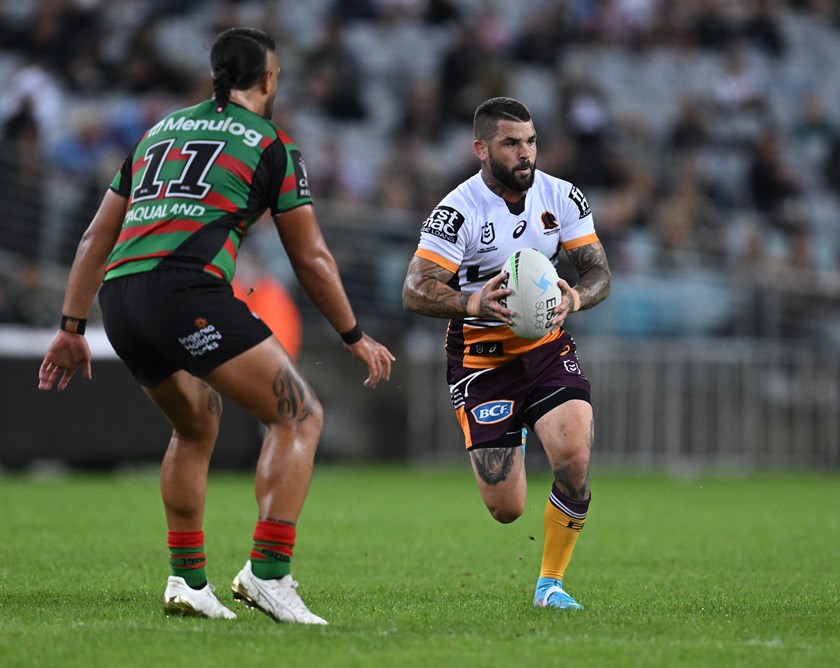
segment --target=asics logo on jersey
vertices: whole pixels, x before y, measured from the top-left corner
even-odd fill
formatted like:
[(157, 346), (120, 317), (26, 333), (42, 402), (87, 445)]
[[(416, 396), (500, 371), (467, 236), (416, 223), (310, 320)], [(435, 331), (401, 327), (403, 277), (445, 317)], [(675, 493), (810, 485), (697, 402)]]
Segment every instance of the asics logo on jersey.
[(206, 130), (227, 133), (236, 136), (241, 136), (244, 144), (250, 147), (256, 147), (264, 137), (259, 132), (233, 120), (232, 117), (217, 120), (205, 119), (191, 119), (184, 117), (168, 117), (159, 122), (148, 131), (148, 137), (154, 136), (161, 131), (172, 132)]
[(551, 284), (550, 280), (546, 278), (549, 272), (545, 272), (540, 278), (538, 282), (533, 279), (530, 281), (540, 290), (540, 294), (537, 296), (542, 296), (546, 290), (550, 289), (552, 284)]

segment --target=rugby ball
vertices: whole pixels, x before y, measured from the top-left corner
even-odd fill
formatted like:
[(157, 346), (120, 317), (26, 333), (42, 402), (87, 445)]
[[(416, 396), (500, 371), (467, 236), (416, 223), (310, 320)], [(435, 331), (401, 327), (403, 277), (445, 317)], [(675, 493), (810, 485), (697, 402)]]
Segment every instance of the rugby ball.
[(506, 306), (515, 312), (511, 329), (519, 337), (532, 340), (540, 339), (549, 332), (552, 315), (552, 309), (561, 303), (562, 293), (557, 284), (558, 276), (554, 267), (550, 261), (543, 253), (531, 248), (525, 248), (513, 253), (508, 259), (502, 269), (510, 274), (506, 285), (512, 292), (506, 299)]

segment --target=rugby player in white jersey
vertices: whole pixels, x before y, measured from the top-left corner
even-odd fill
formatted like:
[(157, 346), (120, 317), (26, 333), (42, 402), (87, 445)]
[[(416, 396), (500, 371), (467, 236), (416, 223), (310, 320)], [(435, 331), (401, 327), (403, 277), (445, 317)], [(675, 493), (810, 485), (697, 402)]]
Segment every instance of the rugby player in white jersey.
[[(493, 517), (502, 524), (512, 522), (525, 511), (526, 477), (522, 444), (523, 424), (537, 434), (555, 477), (544, 512), (543, 556), (533, 603), (538, 607), (577, 609), (582, 607), (563, 588), (563, 578), (590, 504), (589, 464), (594, 432), (589, 380), (582, 374), (574, 341), (564, 327), (567, 318), (572, 312), (593, 307), (605, 299), (610, 291), (611, 275), (603, 247), (597, 237), (590, 208), (583, 194), (572, 184), (538, 170), (536, 132), (528, 109), (518, 100), (503, 97), (486, 100), (475, 111), (473, 148), (481, 164), (480, 171), (447, 194), (422, 225), (419, 245), (409, 266), (403, 289), (403, 304), (409, 312), (450, 319), (446, 337), (447, 381), (481, 496)], [(510, 292), (505, 286), (504, 262), (515, 250), (528, 247), (538, 249), (555, 262), (565, 252), (579, 276), (574, 288), (559, 278), (562, 302), (554, 309), (550, 332), (537, 341), (518, 338), (510, 328), (512, 312), (503, 301)]]

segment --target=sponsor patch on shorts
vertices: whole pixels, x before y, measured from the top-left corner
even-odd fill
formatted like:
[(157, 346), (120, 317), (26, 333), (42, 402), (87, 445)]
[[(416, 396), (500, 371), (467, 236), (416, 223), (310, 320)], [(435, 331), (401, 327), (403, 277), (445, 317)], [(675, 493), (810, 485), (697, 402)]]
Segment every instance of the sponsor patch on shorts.
[(205, 318), (197, 317), (194, 322), (197, 329), (191, 334), (185, 337), (179, 337), (178, 341), (189, 352), (191, 356), (196, 357), (203, 355), (208, 352), (219, 348), (219, 342), (222, 338), (222, 334), (216, 330), (215, 326), (208, 323)]
[(514, 401), (510, 400), (496, 400), (483, 403), (470, 410), (476, 422), (482, 424), (492, 424), (500, 422), (511, 416), (513, 412)]

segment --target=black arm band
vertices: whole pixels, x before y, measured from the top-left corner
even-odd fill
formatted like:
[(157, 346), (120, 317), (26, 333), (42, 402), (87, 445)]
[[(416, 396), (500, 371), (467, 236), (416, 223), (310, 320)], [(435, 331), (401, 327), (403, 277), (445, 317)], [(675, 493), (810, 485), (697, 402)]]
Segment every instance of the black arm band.
[(82, 335), (84, 334), (86, 327), (87, 319), (80, 319), (66, 316), (62, 314), (60, 324), (60, 329), (67, 332)]
[(363, 333), (361, 329), (357, 323), (352, 329), (346, 332), (340, 333), (340, 335), (344, 343), (348, 345), (352, 345), (356, 343), (362, 339)]

